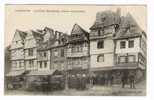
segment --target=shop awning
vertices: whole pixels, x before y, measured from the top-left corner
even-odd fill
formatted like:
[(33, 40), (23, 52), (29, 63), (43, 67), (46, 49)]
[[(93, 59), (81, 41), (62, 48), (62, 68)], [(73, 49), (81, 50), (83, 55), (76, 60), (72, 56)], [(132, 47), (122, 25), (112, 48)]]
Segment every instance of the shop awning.
[(134, 66), (136, 67), (114, 67), (113, 70), (124, 69), (137, 69), (139, 67)]
[(90, 70), (93, 71), (106, 71), (115, 70), (119, 70), (122, 69), (120, 70), (125, 69), (135, 69), (139, 68), (137, 64), (138, 63), (133, 63), (127, 64), (129, 63), (125, 64), (118, 64), (114, 66), (102, 67), (91, 68)]
[(17, 70), (19, 71), (10, 71), (10, 72), (5, 75), (7, 76), (17, 76), (21, 75), (26, 71), (22, 70)]
[(57, 70), (50, 70), (46, 71), (31, 71), (26, 75), (29, 76), (33, 76), (46, 75), (51, 75)]
[(112, 70), (113, 67), (98, 67), (94, 68), (90, 68), (91, 71), (105, 71)]
[(112, 68), (116, 70), (117, 69), (137, 69), (138, 68), (138, 64), (136, 63), (126, 63), (122, 64), (118, 64)]

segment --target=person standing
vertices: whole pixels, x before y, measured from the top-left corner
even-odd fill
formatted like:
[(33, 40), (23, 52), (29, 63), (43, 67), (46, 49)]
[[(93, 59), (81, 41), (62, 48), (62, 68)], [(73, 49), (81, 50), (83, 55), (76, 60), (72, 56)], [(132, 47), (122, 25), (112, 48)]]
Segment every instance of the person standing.
[(127, 79), (126, 75), (122, 75), (121, 80), (122, 84), (122, 88), (124, 88), (127, 81)]
[(132, 73), (129, 77), (130, 88), (135, 88), (135, 77)]
[(113, 75), (111, 75), (110, 80), (110, 85), (112, 86), (113, 85), (113, 81), (114, 79)]

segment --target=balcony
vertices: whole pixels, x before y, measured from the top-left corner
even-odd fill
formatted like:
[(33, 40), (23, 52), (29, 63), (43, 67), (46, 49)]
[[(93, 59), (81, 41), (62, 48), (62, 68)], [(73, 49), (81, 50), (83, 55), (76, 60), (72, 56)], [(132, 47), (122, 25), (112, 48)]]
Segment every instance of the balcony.
[(88, 52), (84, 51), (85, 52), (75, 52), (71, 53), (73, 52), (68, 52), (67, 55), (67, 57), (79, 57), (88, 56)]
[(92, 35), (90, 36), (90, 40), (96, 39), (100, 39), (108, 37), (112, 37), (114, 35), (110, 33), (105, 33), (107, 34), (97, 35)]
[(48, 60), (48, 57), (40, 56), (38, 56), (38, 61), (44, 61)]
[(134, 69), (138, 68), (138, 62), (127, 62), (125, 63), (116, 63), (116, 64), (113, 69)]

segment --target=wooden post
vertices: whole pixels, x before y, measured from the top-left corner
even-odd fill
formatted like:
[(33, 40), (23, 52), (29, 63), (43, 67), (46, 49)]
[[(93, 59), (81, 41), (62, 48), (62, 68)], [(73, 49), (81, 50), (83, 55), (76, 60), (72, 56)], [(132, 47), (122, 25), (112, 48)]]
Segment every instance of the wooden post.
[[(68, 72), (67, 71), (68, 71), (68, 60), (67, 57), (65, 58), (66, 61), (65, 62), (67, 62), (65, 63), (65, 90), (68, 90), (70, 88), (68, 87)], [(67, 54), (67, 45), (65, 49), (66, 49), (66, 54)], [(65, 55), (65, 56), (67, 56)]]

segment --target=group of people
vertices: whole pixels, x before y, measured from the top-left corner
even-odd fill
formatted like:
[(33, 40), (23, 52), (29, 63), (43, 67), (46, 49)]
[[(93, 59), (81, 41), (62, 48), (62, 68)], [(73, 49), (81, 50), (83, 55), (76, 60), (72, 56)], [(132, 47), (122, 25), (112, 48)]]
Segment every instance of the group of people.
[[(106, 77), (102, 75), (97, 75), (99, 76), (93, 77), (93, 84), (96, 85), (108, 85), (112, 86), (114, 80), (114, 76), (113, 75)], [(124, 74), (121, 76), (121, 80), (122, 88), (125, 88), (125, 85), (128, 84), (130, 85), (130, 88), (135, 88), (135, 75), (133, 74), (127, 75), (129, 74)]]
[(99, 75), (95, 77), (93, 77), (93, 84), (98, 85), (112, 85), (113, 83), (113, 76), (107, 77), (108, 76)]
[(129, 80), (130, 88), (135, 88), (135, 75), (132, 74), (128, 76), (127, 75), (123, 75), (121, 78), (122, 86), (123, 89), (128, 82)]

